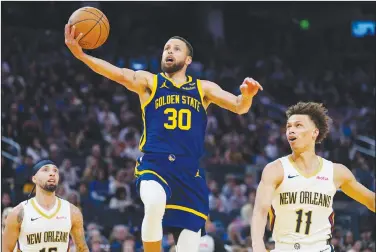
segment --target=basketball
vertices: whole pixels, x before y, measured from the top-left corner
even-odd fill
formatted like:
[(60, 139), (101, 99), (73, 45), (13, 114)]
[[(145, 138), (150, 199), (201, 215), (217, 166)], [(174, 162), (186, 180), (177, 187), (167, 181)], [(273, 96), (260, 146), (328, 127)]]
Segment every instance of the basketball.
[(104, 44), (107, 39), (109, 35), (110, 27), (109, 22), (107, 18), (104, 13), (96, 8), (92, 7), (84, 7), (75, 11), (70, 17), (68, 23), (69, 24), (76, 27), (75, 34), (75, 38), (81, 33), (83, 33), (83, 37), (80, 39), (79, 44), (82, 48), (87, 49), (94, 49), (99, 47)]

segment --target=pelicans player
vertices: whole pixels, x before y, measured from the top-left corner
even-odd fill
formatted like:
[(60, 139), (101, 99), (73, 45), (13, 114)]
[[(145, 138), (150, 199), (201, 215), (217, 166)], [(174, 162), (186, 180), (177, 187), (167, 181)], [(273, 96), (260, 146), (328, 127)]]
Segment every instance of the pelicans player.
[(291, 155), (279, 159), (267, 165), (264, 170), (257, 192), (251, 227), (253, 250), (257, 252), (266, 252), (263, 238), (268, 211), (275, 244), (275, 251), (298, 251), (327, 252), (334, 251), (330, 243), (332, 229), (334, 224), (333, 199), (338, 188), (346, 194), (375, 212), (375, 194), (356, 181), (354, 175), (343, 165), (331, 162), (315, 154), (315, 144), (324, 140), (329, 130), (328, 123), (330, 119), (326, 114), (327, 110), (320, 104), (311, 102), (306, 103), (301, 102), (289, 108), (286, 113), (288, 119), (287, 124), (286, 135), (292, 151)]
[(237, 114), (245, 114), (251, 106), (253, 98), (261, 87), (259, 83), (250, 78), (246, 78), (240, 87), (242, 95), (236, 96), (223, 90), (215, 83), (197, 79), (186, 75), (187, 67), (192, 63), (193, 49), (189, 42), (180, 37), (171, 37), (164, 46), (161, 64), (163, 72), (158, 74), (116, 67), (107, 62), (83, 53), (74, 35), (74, 29), (67, 24), (65, 32), (65, 41), (74, 56), (86, 64), (94, 71), (120, 84), (138, 94), (141, 104), (144, 127), (143, 135), (140, 142), (140, 149), (146, 154), (137, 161), (136, 171), (137, 181), (137, 187), (145, 207), (145, 213), (141, 233), (145, 252), (161, 251), (162, 229), (162, 221), (164, 229), (173, 233), (179, 252), (195, 252), (199, 249), (200, 236), (204, 234), (204, 226), (209, 212), (208, 193), (204, 175), (199, 167), (199, 160), (204, 151), (204, 141), (207, 118), (206, 110), (210, 103), (214, 103)]
[(57, 197), (55, 193), (59, 180), (59, 176), (58, 169), (51, 160), (44, 160), (37, 163), (33, 168), (34, 175), (32, 179), (36, 186), (36, 195), (35, 197), (21, 203), (8, 215), (2, 240), (2, 252), (12, 252), (15, 248), (19, 251), (28, 252), (59, 252), (68, 251), (70, 236), (71, 235), (75, 243), (77, 251), (83, 252), (89, 251), (84, 238), (83, 219), (82, 215), (78, 208), (66, 201)]

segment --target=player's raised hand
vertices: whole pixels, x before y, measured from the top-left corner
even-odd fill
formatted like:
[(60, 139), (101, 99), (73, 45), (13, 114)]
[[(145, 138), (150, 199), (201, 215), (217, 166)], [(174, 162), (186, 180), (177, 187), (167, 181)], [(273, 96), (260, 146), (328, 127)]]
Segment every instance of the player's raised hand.
[(75, 57), (79, 58), (83, 53), (82, 47), (79, 44), (79, 40), (83, 37), (83, 33), (80, 33), (75, 39), (75, 26), (72, 26), (68, 24), (66, 24), (65, 27), (65, 43)]
[(259, 90), (263, 90), (263, 88), (258, 82), (251, 78), (248, 77), (244, 79), (244, 80), (240, 87), (240, 91), (241, 91), (243, 97), (247, 97), (250, 98), (255, 96)]

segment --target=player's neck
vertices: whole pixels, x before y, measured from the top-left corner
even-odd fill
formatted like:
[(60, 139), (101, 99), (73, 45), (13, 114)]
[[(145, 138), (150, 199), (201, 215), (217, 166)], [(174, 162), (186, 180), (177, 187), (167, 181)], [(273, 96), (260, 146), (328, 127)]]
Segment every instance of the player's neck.
[(295, 163), (298, 164), (299, 169), (303, 170), (307, 172), (313, 172), (312, 170), (317, 168), (315, 164), (318, 162), (318, 158), (316, 154), (314, 149), (310, 150), (302, 151), (293, 151), (291, 155), (292, 158)]
[(166, 76), (171, 79), (176, 83), (178, 84), (187, 82), (186, 71), (182, 69), (183, 70), (176, 71), (178, 72), (170, 73), (165, 73)]
[(36, 192), (35, 198), (38, 204), (45, 209), (48, 210), (54, 207), (56, 200), (55, 192), (48, 192), (41, 189)]

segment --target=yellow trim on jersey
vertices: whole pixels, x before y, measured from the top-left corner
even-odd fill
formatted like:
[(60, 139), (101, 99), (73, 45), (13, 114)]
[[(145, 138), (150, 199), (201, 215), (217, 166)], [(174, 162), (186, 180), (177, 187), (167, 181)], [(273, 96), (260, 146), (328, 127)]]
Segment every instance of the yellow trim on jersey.
[(146, 141), (146, 128), (145, 111), (145, 107), (151, 102), (155, 95), (157, 88), (158, 84), (158, 80), (157, 75), (154, 75), (153, 80), (153, 86), (151, 91), (152, 91), (147, 101), (143, 104), (141, 104), (142, 115), (143, 125), (143, 133), (140, 139), (139, 148), (140, 151), (143, 151), (143, 146), (145, 145)]
[(166, 209), (170, 209), (179, 210), (191, 213), (204, 219), (206, 220), (209, 218), (206, 215), (193, 209), (187, 207), (176, 205), (166, 205)]
[(204, 93), (202, 87), (202, 85), (201, 80), (197, 79), (197, 86), (199, 94), (201, 98), (201, 102), (203, 107), (204, 107), (206, 113), (207, 106), (205, 106)]
[(167, 181), (161, 176), (157, 173), (155, 171), (149, 170), (138, 171), (136, 166), (135, 171), (135, 176), (137, 177), (142, 175), (148, 173), (152, 174), (156, 176), (163, 182), (167, 185), (168, 185)]
[(145, 108), (152, 100), (153, 99), (157, 89), (158, 84), (157, 81), (157, 75), (154, 75), (153, 80), (151, 93), (147, 101), (143, 104), (141, 104), (141, 108), (144, 109), (145, 109)]
[(161, 76), (170, 81), (175, 87), (179, 88), (184, 85), (191, 82), (192, 81), (192, 77), (190, 76), (188, 76), (188, 81), (184, 82), (185, 83), (179, 84), (179, 85), (174, 82), (173, 80), (168, 77), (163, 73), (161, 73)]
[(36, 211), (41, 215), (46, 218), (49, 219), (53, 218), (59, 211), (61, 207), (61, 201), (60, 199), (56, 197), (58, 204), (56, 211), (50, 215), (45, 214), (42, 210), (40, 210), (34, 201), (34, 199), (31, 199), (31, 204)]
[(310, 178), (317, 175), (319, 173), (320, 173), (323, 167), (323, 161), (322, 157), (318, 156), (319, 162), (319, 169), (313, 173), (311, 174), (305, 174), (298, 168), (296, 164), (292, 158), (291, 154), (289, 157), (288, 155), (288, 159), (292, 166), (296, 169), (299, 174), (306, 178)]

